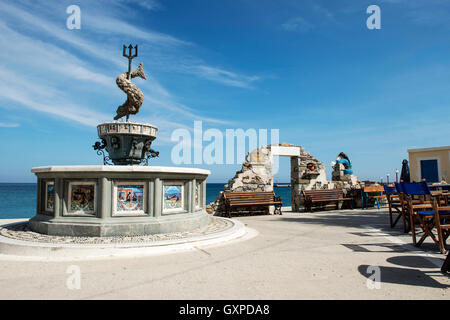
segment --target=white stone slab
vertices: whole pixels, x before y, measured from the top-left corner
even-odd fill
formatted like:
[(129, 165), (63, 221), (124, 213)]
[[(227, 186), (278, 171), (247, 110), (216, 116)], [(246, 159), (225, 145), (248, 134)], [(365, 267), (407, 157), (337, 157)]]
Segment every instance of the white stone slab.
[(293, 157), (291, 156), (298, 157), (300, 156), (300, 147), (292, 146), (293, 147), (281, 146), (271, 146), (270, 148), (273, 156), (286, 156)]
[(180, 167), (149, 166), (112, 166), (90, 165), (79, 165), (75, 166), (47, 166), (35, 167), (31, 169), (31, 173), (59, 172), (130, 172), (153, 173), (183, 173), (194, 174), (209, 175), (211, 172), (208, 170), (196, 168)]

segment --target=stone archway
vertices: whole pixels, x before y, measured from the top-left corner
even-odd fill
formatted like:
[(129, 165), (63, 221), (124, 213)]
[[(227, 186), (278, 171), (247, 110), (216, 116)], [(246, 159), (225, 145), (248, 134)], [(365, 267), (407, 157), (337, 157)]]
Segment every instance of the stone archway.
[[(225, 191), (243, 192), (266, 191), (273, 191), (273, 173), (274, 157), (290, 157), (291, 169), (291, 206), (293, 211), (298, 211), (303, 206), (304, 202), (302, 190), (323, 189), (333, 188), (326, 178), (325, 166), (302, 147), (284, 143), (276, 145), (263, 146), (251, 152), (247, 155), (242, 167), (228, 183), (225, 187)], [(221, 193), (218, 197), (215, 202), (210, 205), (210, 210), (220, 216), (224, 211), (223, 194)]]
[(302, 192), (302, 190), (307, 190), (327, 188), (328, 180), (327, 182), (326, 175), (325, 166), (302, 147), (281, 143), (283, 144), (269, 146), (272, 157), (277, 156), (290, 157), (291, 169), (291, 203), (292, 211), (299, 211), (299, 209), (304, 203)]

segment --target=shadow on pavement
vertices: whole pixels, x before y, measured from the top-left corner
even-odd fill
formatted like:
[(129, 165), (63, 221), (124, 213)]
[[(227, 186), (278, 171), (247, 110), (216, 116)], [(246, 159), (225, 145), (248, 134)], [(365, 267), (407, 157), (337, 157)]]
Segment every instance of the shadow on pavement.
[[(405, 234), (400, 223), (395, 228), (391, 228), (389, 224), (389, 217), (387, 212), (382, 210), (378, 211), (350, 210), (342, 212), (329, 212), (305, 213), (300, 215), (290, 216), (281, 216), (276, 220), (286, 222), (293, 222), (321, 226), (329, 226), (353, 228), (361, 228), (361, 231), (354, 231), (349, 230), (348, 234), (369, 238), (374, 236), (379, 237), (381, 232), (394, 237), (399, 236), (406, 240), (409, 245), (409, 249), (401, 248), (405, 245), (397, 244), (384, 244), (385, 247), (400, 252), (411, 251), (412, 241), (410, 233)], [(372, 244), (355, 244), (343, 245), (354, 251), (365, 252), (386, 252), (386, 250), (377, 251), (364, 248), (366, 246), (379, 246), (382, 244)], [(423, 251), (433, 253), (439, 253), (438, 247), (428, 238), (421, 246), (417, 248), (417, 251)], [(416, 236), (418, 240), (423, 233), (419, 228), (416, 228)], [(362, 227), (370, 226), (378, 230), (376, 231), (368, 230)]]
[[(420, 256), (414, 256), (410, 255), (412, 256), (396, 256), (388, 258), (386, 261), (392, 264), (408, 267), (417, 268), (427, 268), (434, 269), (438, 268), (437, 265), (441, 266), (444, 262), (444, 258), (441, 259), (432, 257), (425, 258)], [(437, 263), (435, 264), (430, 261), (431, 259)]]
[(401, 253), (406, 252), (410, 252), (409, 248), (406, 248), (406, 245), (402, 244), (384, 243), (365, 243), (361, 244), (340, 244), (343, 246), (355, 252), (368, 252), (372, 253), (389, 252), (396, 252)]
[[(436, 288), (445, 289), (450, 287), (437, 281), (428, 274), (431, 274), (434, 276), (443, 276), (439, 271), (427, 273), (417, 269), (404, 268), (392, 267), (380, 266), (380, 279), (381, 283), (386, 283), (416, 286)], [(358, 268), (359, 273), (368, 279), (374, 272), (368, 272), (370, 265), (360, 265)]]
[(384, 211), (371, 211), (351, 210), (353, 211), (337, 212), (327, 212), (303, 213), (294, 216), (290, 215), (283, 216), (279, 216), (278, 221), (289, 222), (294, 222), (327, 226), (358, 227), (364, 225), (374, 226), (383, 230), (390, 230), (388, 214)]

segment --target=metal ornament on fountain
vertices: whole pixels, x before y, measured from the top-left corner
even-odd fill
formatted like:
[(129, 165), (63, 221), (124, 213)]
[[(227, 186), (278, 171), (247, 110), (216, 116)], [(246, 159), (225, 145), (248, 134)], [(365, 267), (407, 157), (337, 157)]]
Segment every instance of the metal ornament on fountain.
[[(113, 122), (99, 124), (97, 127), (98, 135), (102, 141), (102, 145), (98, 141), (94, 147), (99, 153), (103, 153), (104, 159), (104, 164), (108, 164), (108, 160), (112, 161), (114, 165), (139, 165), (144, 161), (148, 166), (148, 159), (159, 155), (159, 153), (150, 148), (152, 142), (156, 137), (157, 127), (147, 124), (127, 122), (123, 123)], [(104, 155), (103, 150), (105, 148), (109, 155), (109, 156)]]
[[(131, 71), (132, 64), (132, 60), (138, 56), (138, 46), (133, 47), (132, 45), (127, 47), (123, 45), (123, 56), (129, 60), (128, 71), (119, 75), (116, 80), (117, 86), (127, 94), (127, 98), (126, 102), (117, 108), (117, 114), (114, 118), (115, 121), (125, 116), (127, 122), (110, 122), (102, 123), (97, 126), (98, 135), (101, 140), (93, 145), (98, 154), (103, 156), (103, 161), (105, 165), (110, 165), (110, 160), (115, 165), (138, 165), (142, 163), (148, 165), (148, 160), (153, 157), (157, 157), (160, 153), (151, 149), (151, 144), (156, 138), (157, 127), (150, 124), (146, 124), (129, 122), (129, 115), (138, 113), (144, 99), (143, 93), (131, 80), (132, 78), (139, 77), (146, 81), (146, 76), (143, 69), (142, 62), (136, 70)], [(103, 149), (106, 149), (108, 155), (106, 155)], [(126, 51), (128, 47), (129, 52)]]

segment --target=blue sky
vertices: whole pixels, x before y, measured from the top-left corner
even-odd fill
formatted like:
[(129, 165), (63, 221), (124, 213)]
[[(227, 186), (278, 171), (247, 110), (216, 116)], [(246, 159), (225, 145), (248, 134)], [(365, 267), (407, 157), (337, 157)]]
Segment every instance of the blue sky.
[[(450, 2), (441, 0), (328, 1), (310, 0), (216, 0), (176, 0), (6, 1), (0, 2), (0, 142), (0, 182), (34, 182), (31, 167), (46, 165), (101, 164), (101, 160), (91, 147), (97, 139), (96, 124), (113, 119), (117, 107), (127, 98), (116, 86), (115, 78), (127, 69), (127, 60), (121, 56), (122, 44), (139, 43), (140, 51), (134, 66), (142, 60), (148, 81), (135, 80), (146, 96), (140, 113), (131, 120), (151, 123), (159, 127), (158, 137), (152, 146), (161, 153), (160, 158), (152, 160), (152, 165), (172, 165), (170, 155), (175, 142), (170, 141), (171, 132), (179, 127), (192, 130), (194, 120), (202, 120), (204, 129), (251, 128), (280, 129), (280, 141), (303, 146), (328, 167), (340, 151), (346, 152), (352, 160), (355, 173), (361, 179), (376, 179), (399, 168), (408, 148), (449, 145), (450, 63)], [(236, 165), (196, 165), (211, 170), (210, 182), (226, 182), (241, 166)], [(81, 7), (81, 30), (66, 29), (66, 8), (73, 3)], [(376, 3), (381, 9), (382, 30), (368, 30), (366, 7)], [(288, 181), (288, 162), (283, 159), (278, 181)]]

